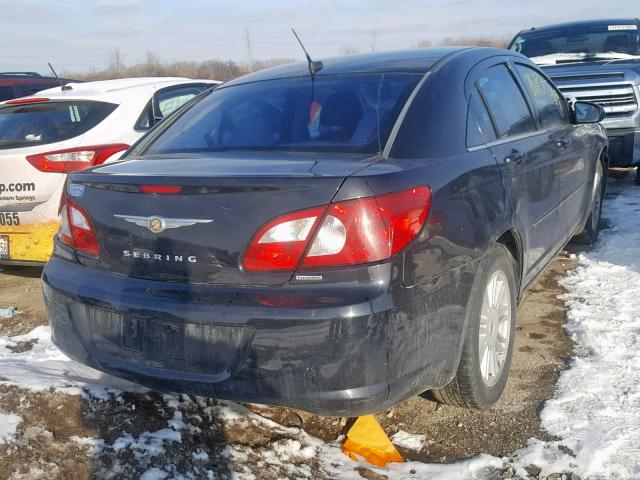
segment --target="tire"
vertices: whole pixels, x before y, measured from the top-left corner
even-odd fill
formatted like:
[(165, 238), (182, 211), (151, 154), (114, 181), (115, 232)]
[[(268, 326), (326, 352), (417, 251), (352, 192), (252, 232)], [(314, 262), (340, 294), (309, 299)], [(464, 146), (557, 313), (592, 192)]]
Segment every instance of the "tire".
[(591, 203), (591, 210), (584, 229), (577, 235), (573, 239), (574, 242), (587, 245), (591, 245), (595, 243), (599, 236), (600, 224), (604, 191), (604, 183), (605, 179), (603, 169), (602, 162), (598, 161), (596, 166), (596, 170)]
[[(516, 327), (516, 262), (507, 248), (502, 244), (497, 244), (483, 259), (477, 273), (479, 279), (478, 288), (473, 288), (469, 304), (470, 312), (461, 357), (456, 374), (452, 381), (443, 388), (432, 390), (433, 397), (441, 403), (469, 409), (487, 409), (498, 401), (506, 385), (511, 365)], [(491, 369), (486, 356), (492, 349), (481, 348), (481, 337), (489, 341), (498, 340), (494, 333), (496, 330), (502, 332), (504, 338), (508, 343), (500, 349), (505, 353), (498, 355), (502, 360), (498, 373), (491, 375)], [(504, 287), (508, 287), (508, 291), (495, 302), (490, 301), (488, 295), (497, 285), (493, 282), (501, 282)], [(492, 327), (487, 328), (490, 318), (497, 318)], [(493, 303), (497, 303), (498, 307), (492, 313)], [(498, 347), (501, 342), (497, 341), (494, 346)]]
[(634, 180), (637, 185), (640, 185), (640, 168), (639, 166), (636, 170), (635, 180), (634, 178)]

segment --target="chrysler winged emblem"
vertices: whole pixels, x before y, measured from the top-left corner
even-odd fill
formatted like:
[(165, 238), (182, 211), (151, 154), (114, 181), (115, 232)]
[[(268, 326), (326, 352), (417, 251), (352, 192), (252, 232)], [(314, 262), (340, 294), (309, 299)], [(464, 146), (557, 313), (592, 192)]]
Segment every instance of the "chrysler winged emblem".
[(119, 215), (117, 213), (114, 217), (122, 219), (126, 221), (142, 227), (146, 227), (150, 231), (157, 234), (167, 229), (173, 229), (196, 224), (213, 222), (213, 219), (200, 219), (178, 218), (169, 218), (158, 216), (151, 216), (147, 217), (141, 216)]

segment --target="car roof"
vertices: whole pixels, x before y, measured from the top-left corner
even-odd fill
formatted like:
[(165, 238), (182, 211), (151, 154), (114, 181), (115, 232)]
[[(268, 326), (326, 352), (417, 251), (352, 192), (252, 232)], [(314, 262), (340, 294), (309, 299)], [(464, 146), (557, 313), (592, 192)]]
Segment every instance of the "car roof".
[(102, 100), (118, 103), (133, 98), (144, 98), (145, 103), (156, 90), (175, 85), (193, 83), (207, 83), (213, 86), (222, 82), (204, 79), (200, 80), (178, 77), (138, 77), (134, 78), (128, 78), (77, 83), (73, 82), (68, 84), (69, 90), (62, 90), (59, 86), (41, 91), (31, 97), (46, 97), (52, 100), (71, 99), (79, 99)]
[[(412, 49), (351, 55), (322, 59), (323, 67), (316, 75), (318, 76), (335, 74), (358, 73), (408, 73), (423, 74), (430, 70), (433, 65), (440, 60), (454, 53), (469, 49), (469, 47), (443, 47), (439, 48), (416, 48)], [(225, 83), (225, 86), (279, 78), (296, 77), (309, 75), (308, 62), (298, 62), (274, 67), (240, 77)]]
[(55, 77), (43, 76), (34, 72), (0, 72), (0, 85), (34, 85), (43, 84), (48, 85), (62, 83), (74, 82), (75, 80), (64, 78), (59, 79)]
[(562, 23), (548, 25), (540, 27), (533, 27), (520, 31), (519, 34), (524, 34), (530, 32), (543, 32), (548, 30), (552, 30), (576, 27), (598, 26), (617, 25), (629, 25), (631, 24), (640, 25), (640, 19), (636, 18), (612, 18), (608, 19), (586, 20)]

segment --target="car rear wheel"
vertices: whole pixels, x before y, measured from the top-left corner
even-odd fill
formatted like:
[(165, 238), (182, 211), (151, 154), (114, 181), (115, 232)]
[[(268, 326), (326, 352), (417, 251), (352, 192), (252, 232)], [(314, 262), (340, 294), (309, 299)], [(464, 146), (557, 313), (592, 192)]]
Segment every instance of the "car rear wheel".
[(599, 236), (599, 226), (601, 218), (602, 206), (604, 194), (604, 183), (605, 179), (603, 169), (602, 162), (598, 161), (596, 167), (596, 171), (594, 179), (591, 206), (591, 210), (584, 229), (583, 231), (574, 237), (574, 241), (578, 243), (590, 245), (595, 243)]
[(470, 302), (471, 309), (465, 336), (461, 359), (455, 376), (451, 382), (443, 388), (431, 391), (439, 402), (460, 407), (479, 409), (491, 407), (500, 397), (506, 385), (511, 365), (516, 323), (516, 295), (517, 285), (515, 271), (515, 262), (509, 250), (503, 244), (497, 244), (483, 260), (478, 272), (480, 276), (479, 288), (474, 288)]

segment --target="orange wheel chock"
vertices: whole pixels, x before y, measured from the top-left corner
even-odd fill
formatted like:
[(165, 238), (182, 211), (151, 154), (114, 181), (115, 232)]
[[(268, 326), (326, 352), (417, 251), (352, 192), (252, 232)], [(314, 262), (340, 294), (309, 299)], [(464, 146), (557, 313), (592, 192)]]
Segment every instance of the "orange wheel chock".
[(391, 462), (404, 462), (403, 458), (393, 445), (388, 437), (376, 419), (374, 415), (366, 415), (358, 418), (346, 434), (347, 438), (342, 446), (342, 452), (353, 460), (358, 461), (361, 457), (371, 464), (382, 467)]

